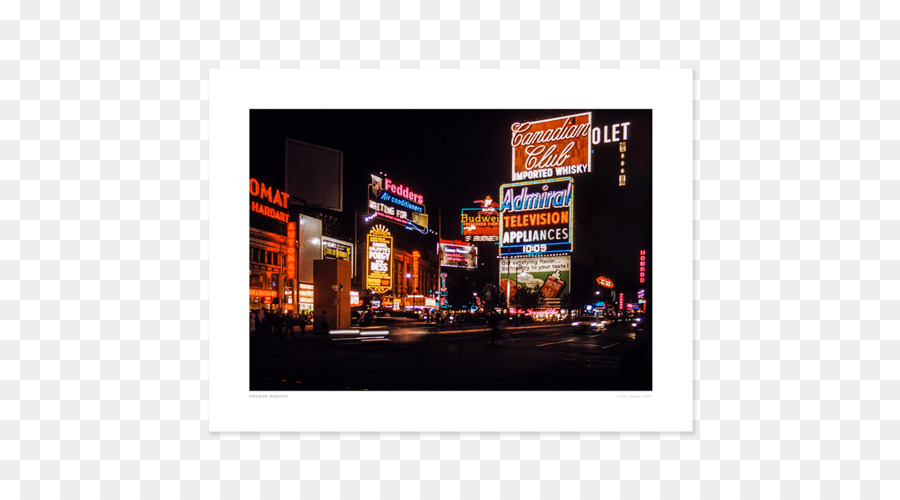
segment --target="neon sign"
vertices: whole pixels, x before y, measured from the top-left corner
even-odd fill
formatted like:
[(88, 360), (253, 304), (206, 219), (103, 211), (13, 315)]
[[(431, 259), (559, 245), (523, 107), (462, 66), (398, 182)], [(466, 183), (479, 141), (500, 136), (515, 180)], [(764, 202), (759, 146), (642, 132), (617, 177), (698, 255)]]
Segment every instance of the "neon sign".
[(500, 214), (495, 210), (489, 214), (485, 214), (483, 210), (478, 208), (463, 208), (461, 214), (460, 220), (461, 226), (461, 233), (466, 242), (472, 241), (477, 242), (494, 242), (499, 241), (499, 232)]
[(572, 251), (572, 216), (574, 182), (572, 178), (567, 177), (546, 181), (531, 181), (502, 185), (500, 192), (500, 256), (555, 253), (567, 253)]
[[(517, 190), (509, 189), (501, 190), (501, 212), (511, 212), (566, 207), (571, 206), (572, 188), (572, 183), (568, 182), (563, 189), (553, 190), (548, 190), (550, 183), (520, 183), (521, 187)], [(544, 184), (540, 192), (529, 192), (529, 186)], [(515, 184), (502, 186), (511, 188), (518, 186)]]
[(296, 262), (296, 223), (289, 221), (287, 229), (287, 249), (285, 261), (287, 275), (291, 278), (295, 278)]
[(306, 283), (298, 283), (298, 304), (305, 304), (311, 307), (314, 302), (314, 285)]
[(413, 273), (412, 271), (413, 286), (415, 290), (418, 290), (419, 276), (419, 260), (421, 256), (419, 251), (416, 250), (412, 252), (413, 262)]
[[(254, 178), (249, 178), (249, 194), (262, 200), (280, 207), (286, 210), (289, 196), (288, 193), (275, 189), (273, 194), (272, 187), (260, 182)], [(265, 216), (287, 223), (289, 220), (289, 215), (285, 212), (273, 208), (256, 201), (250, 201), (250, 210)]]
[(647, 262), (646, 259), (646, 250), (640, 250), (639, 274), (639, 283), (645, 283)]
[(379, 224), (372, 228), (367, 235), (367, 257), (366, 280), (366, 288), (378, 293), (384, 293), (392, 288), (392, 272), (391, 263), (393, 239), (386, 227)]
[(591, 112), (577, 114), (530, 122), (518, 122), (511, 125), (512, 136), (510, 142), (512, 149), (512, 179), (516, 181), (526, 179), (537, 179), (591, 172), (590, 148), (592, 131), (591, 126)]
[(385, 178), (384, 190), (398, 195), (413, 203), (421, 205), (423, 202), (423, 196), (412, 191), (408, 187), (401, 184), (394, 184), (389, 178)]
[(428, 217), (425, 212), (424, 197), (402, 184), (398, 184), (385, 176), (376, 174), (369, 174), (370, 180), (368, 195), (368, 205), (371, 213), (378, 216), (403, 225), (410, 224), (427, 228), (428, 224)]
[(597, 284), (602, 287), (610, 289), (614, 287), (613, 281), (608, 278), (603, 276), (598, 276), (596, 280)]
[(483, 199), (475, 200), (475, 203), (478, 203), (480, 207), (480, 213), (487, 215), (494, 214), (499, 206), (490, 196), (487, 196)]

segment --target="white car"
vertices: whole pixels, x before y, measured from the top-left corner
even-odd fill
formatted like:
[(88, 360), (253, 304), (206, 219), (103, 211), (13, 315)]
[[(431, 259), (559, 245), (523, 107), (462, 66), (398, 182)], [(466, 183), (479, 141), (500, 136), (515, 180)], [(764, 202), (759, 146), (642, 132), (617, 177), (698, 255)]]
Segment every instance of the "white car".
[(572, 323), (572, 326), (575, 327), (576, 332), (585, 333), (602, 331), (606, 326), (606, 321), (600, 318), (589, 316), (579, 316), (581, 317), (576, 317)]

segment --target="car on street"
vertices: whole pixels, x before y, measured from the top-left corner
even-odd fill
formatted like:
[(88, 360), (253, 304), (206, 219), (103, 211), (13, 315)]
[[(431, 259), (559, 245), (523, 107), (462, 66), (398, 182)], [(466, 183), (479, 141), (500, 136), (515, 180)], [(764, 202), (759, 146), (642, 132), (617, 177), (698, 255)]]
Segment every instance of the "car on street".
[(575, 329), (576, 332), (583, 333), (598, 332), (603, 330), (606, 325), (606, 320), (592, 316), (581, 316), (574, 318), (572, 325)]

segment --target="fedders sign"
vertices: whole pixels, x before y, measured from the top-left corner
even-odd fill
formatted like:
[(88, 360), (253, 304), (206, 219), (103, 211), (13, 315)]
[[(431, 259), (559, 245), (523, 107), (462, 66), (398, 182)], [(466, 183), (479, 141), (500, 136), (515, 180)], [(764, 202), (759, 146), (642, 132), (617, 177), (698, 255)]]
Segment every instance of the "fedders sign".
[(428, 217), (425, 210), (423, 195), (403, 184), (397, 183), (385, 175), (369, 173), (368, 204), (370, 213), (402, 225), (411, 224), (422, 227), (428, 227)]
[(541, 179), (591, 172), (591, 112), (529, 122), (518, 122), (511, 125), (512, 169), (512, 180)]
[(407, 200), (420, 205), (423, 204), (423, 196), (410, 190), (409, 187), (402, 184), (393, 183), (390, 178), (385, 178), (384, 189)]

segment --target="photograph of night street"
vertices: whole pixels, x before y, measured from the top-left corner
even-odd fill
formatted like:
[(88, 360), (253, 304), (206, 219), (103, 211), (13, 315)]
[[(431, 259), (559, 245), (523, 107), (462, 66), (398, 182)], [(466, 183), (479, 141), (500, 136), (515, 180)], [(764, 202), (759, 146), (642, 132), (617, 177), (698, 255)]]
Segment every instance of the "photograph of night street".
[[(653, 368), (652, 111), (643, 109), (345, 110), (254, 109), (249, 111), (249, 387), (251, 391), (586, 391), (652, 391)], [(685, 307), (690, 307), (691, 283), (685, 283)]]

